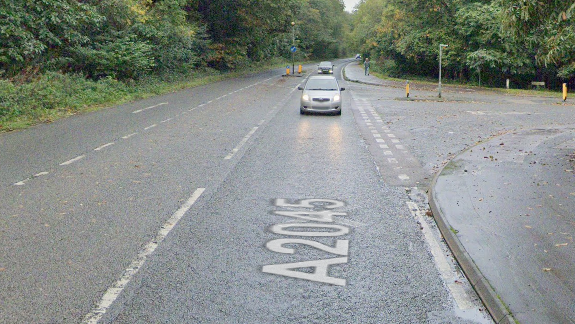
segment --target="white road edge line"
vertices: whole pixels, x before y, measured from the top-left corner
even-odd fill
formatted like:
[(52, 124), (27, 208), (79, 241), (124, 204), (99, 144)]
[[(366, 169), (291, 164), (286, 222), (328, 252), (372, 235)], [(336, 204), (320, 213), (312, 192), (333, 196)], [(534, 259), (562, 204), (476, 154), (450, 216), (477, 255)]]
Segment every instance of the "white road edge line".
[(231, 159), (241, 148), (249, 139), (253, 134), (257, 131), (258, 127), (254, 127), (240, 142), (232, 151), (232, 152), (227, 155), (224, 159), (227, 160)]
[(428, 244), (435, 263), (437, 268), (450, 291), (458, 306), (462, 310), (475, 308), (470, 298), (461, 285), (455, 282), (456, 277), (447, 260), (439, 244), (433, 235), (429, 226), (423, 216), (423, 213), (415, 202), (409, 201), (406, 202), (411, 213), (418, 221), (422, 228), (425, 239)]
[(198, 188), (186, 202), (169, 218), (161, 228), (155, 238), (145, 245), (143, 249), (139, 252), (137, 257), (124, 272), (119, 280), (111, 287), (105, 293), (97, 307), (84, 317), (82, 324), (96, 324), (103, 316), (128, 284), (144, 264), (148, 258), (176, 225), (183, 216), (193, 205), (205, 190), (205, 188)]
[(83, 155), (81, 155), (77, 157), (67, 161), (60, 164), (60, 166), (64, 166), (69, 165), (84, 158), (85, 156)]
[(162, 103), (152, 106), (138, 110), (131, 112), (134, 114), (135, 114), (148, 110), (164, 105), (167, 105), (168, 103), (169, 102), (166, 102)]

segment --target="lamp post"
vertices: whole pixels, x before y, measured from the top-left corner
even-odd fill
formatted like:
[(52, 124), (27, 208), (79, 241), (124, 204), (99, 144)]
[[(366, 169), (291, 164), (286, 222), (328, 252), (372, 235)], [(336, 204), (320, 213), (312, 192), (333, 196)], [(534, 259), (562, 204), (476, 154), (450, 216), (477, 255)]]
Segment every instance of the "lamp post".
[[(292, 27), (292, 46), (296, 47), (295, 46), (295, 22), (292, 21), (291, 23)], [(295, 76), (295, 53), (296, 52), (292, 51), (292, 70)]]
[(439, 98), (441, 98), (441, 84), (442, 66), (442, 48), (444, 47), (448, 47), (448, 45), (444, 44), (440, 44), (439, 47)]

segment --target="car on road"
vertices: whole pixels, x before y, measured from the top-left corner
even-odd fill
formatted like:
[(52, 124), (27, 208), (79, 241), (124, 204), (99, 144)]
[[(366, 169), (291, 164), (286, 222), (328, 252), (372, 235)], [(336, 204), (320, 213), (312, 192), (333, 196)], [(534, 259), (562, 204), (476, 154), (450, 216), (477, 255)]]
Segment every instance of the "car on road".
[(333, 74), (333, 70), (334, 66), (331, 61), (322, 61), (318, 66), (318, 74)]
[(337, 115), (341, 115), (342, 101), (341, 93), (346, 88), (340, 87), (336, 78), (332, 76), (310, 76), (306, 82), (304, 87), (298, 87), (299, 91), (303, 89), (300, 102), (300, 113), (304, 114), (308, 112), (313, 112), (332, 113)]

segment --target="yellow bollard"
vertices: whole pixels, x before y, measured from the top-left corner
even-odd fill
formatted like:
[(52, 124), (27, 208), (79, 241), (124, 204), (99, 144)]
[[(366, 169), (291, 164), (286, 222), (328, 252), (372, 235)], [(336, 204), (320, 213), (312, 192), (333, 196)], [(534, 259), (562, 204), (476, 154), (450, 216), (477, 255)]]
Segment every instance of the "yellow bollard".
[(406, 97), (409, 98), (409, 82), (407, 79), (406, 84)]
[(286, 75), (290, 75), (290, 71), (289, 67), (287, 68), (286, 69)]
[(567, 98), (567, 83), (563, 83), (563, 101), (565, 102)]
[(302, 72), (302, 67), (301, 63), (298, 67), (298, 73), (301, 74)]

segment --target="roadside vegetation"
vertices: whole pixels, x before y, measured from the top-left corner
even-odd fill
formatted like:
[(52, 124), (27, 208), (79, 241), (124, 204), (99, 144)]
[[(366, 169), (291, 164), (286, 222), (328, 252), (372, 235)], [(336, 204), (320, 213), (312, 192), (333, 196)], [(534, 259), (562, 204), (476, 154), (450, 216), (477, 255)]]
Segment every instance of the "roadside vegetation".
[(361, 0), (353, 17), (352, 30), (347, 39), (348, 46), (371, 58), (372, 67), (389, 76), (404, 78), (410, 76), (437, 77), (440, 44), (444, 44), (442, 59), (442, 72), (446, 83), (450, 80), (461, 83), (495, 87), (506, 87), (506, 79), (510, 79), (510, 88), (528, 89), (533, 81), (544, 82), (547, 89), (560, 89), (563, 83), (568, 83), (571, 90), (575, 87), (575, 1), (503, 0), (433, 0), (429, 1), (407, 0)]
[(344, 56), (342, 40), (350, 15), (339, 0), (232, 0), (0, 0), (0, 131), (19, 129), (40, 122), (47, 122), (66, 115), (133, 100), (264, 68), (286, 64), (292, 57), (289, 48), (295, 43), (297, 48), (296, 59), (300, 61)]
[(452, 0), (361, 0), (353, 13), (346, 12), (341, 0), (47, 0), (0, 0), (0, 132), (23, 128), (37, 123), (50, 121), (68, 115), (130, 101), (265, 68), (288, 65), (292, 59), (291, 46), (296, 45), (295, 61), (306, 62), (361, 54), (371, 58), (374, 71), (400, 79), (435, 78), (438, 72), (439, 43), (450, 45), (443, 50), (443, 69), (444, 81), (504, 88), (506, 78), (510, 79), (512, 88), (528, 89), (532, 81), (543, 81), (547, 89), (558, 89), (564, 81), (575, 89), (575, 5), (572, 1)]

